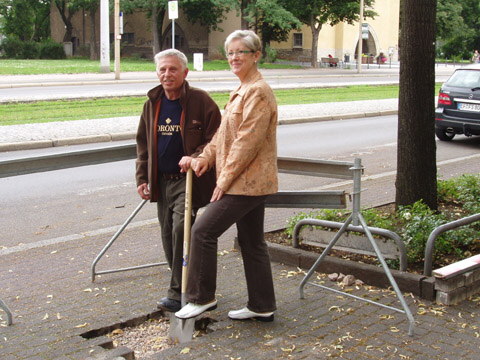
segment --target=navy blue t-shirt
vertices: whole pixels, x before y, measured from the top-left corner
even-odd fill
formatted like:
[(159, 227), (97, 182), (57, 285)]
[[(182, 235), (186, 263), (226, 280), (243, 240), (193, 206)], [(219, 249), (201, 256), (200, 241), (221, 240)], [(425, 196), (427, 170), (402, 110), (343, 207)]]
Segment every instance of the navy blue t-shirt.
[(184, 156), (183, 145), (180, 128), (180, 122), (182, 110), (179, 100), (170, 100), (163, 96), (161, 102), (161, 107), (158, 121), (157, 136), (158, 141), (157, 145), (158, 157), (158, 171), (161, 173), (167, 173), (171, 174), (180, 172), (179, 161)]

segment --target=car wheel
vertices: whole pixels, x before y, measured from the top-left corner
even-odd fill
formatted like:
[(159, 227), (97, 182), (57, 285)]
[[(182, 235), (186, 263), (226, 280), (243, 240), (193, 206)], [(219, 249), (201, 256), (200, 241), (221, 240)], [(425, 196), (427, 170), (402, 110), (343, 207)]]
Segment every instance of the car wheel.
[(444, 141), (450, 141), (454, 138), (455, 134), (454, 132), (447, 132), (446, 129), (440, 128), (435, 128), (435, 133), (439, 140)]

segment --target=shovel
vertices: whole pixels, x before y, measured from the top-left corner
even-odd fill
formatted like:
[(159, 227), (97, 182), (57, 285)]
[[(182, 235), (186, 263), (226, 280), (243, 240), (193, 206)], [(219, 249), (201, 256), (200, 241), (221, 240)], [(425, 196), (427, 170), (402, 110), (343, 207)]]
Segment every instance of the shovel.
[[(187, 171), (186, 180), (185, 203), (184, 228), (183, 251), (182, 273), (181, 296), (181, 305), (182, 307), (186, 305), (186, 299), (187, 277), (189, 256), (192, 210), (192, 186), (193, 172), (191, 168)], [(180, 319), (175, 316), (175, 313), (170, 313), (170, 328), (169, 335), (172, 340), (179, 343), (183, 343), (192, 341), (195, 324), (195, 318), (184, 319)]]

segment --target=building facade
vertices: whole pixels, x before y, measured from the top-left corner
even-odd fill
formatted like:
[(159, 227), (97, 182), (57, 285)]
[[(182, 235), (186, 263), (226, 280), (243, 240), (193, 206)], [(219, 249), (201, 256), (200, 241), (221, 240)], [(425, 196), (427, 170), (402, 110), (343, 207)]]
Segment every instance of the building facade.
[[(399, 16), (400, 0), (375, 0), (374, 10), (379, 14), (375, 19), (366, 19), (363, 24), (362, 53), (376, 58), (381, 52), (394, 61), (398, 60)], [(230, 12), (219, 26), (223, 31), (209, 31), (203, 26), (187, 22), (186, 17), (182, 16), (180, 8), (180, 16), (175, 22), (175, 47), (189, 54), (200, 52), (204, 54), (204, 59), (216, 59), (222, 57), (222, 49), (225, 38), (233, 31), (241, 27), (241, 19), (235, 11)], [(352, 61), (356, 58), (359, 35), (359, 24), (340, 23), (334, 26), (325, 24), (320, 32), (318, 41), (317, 54), (318, 59), (331, 55), (342, 60), (348, 60)], [(125, 14), (123, 22), (122, 49), (122, 56), (134, 56), (150, 58), (153, 56), (153, 41), (151, 20), (142, 11), (132, 14)], [(300, 30), (291, 32), (287, 41), (271, 43), (271, 47), (276, 50), (279, 58), (302, 62), (310, 62), (312, 47), (312, 33), (310, 27), (302, 26)], [(87, 55), (92, 32), (94, 32), (95, 41), (99, 44), (100, 15), (98, 11), (92, 20), (91, 14), (79, 11), (72, 17), (73, 29), (71, 41), (74, 55)], [(65, 27), (58, 11), (52, 1), (51, 22), (52, 38), (58, 42), (62, 42), (65, 34)], [(162, 49), (171, 47), (172, 41), (172, 22), (166, 14), (163, 22), (162, 31)], [(110, 17), (110, 40), (113, 41), (113, 27), (114, 21)]]

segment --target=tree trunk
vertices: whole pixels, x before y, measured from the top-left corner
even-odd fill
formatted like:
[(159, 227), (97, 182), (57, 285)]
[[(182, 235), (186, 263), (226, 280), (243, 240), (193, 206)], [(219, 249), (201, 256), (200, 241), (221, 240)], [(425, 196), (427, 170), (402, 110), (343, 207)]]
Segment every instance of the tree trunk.
[(93, 8), (89, 10), (90, 24), (90, 32), (89, 36), (90, 54), (90, 60), (99, 60), (99, 53), (97, 44), (96, 39), (96, 21), (95, 23), (96, 10), (97, 9)]
[(322, 24), (316, 24), (314, 17), (312, 15), (310, 23), (310, 27), (312, 32), (312, 42), (311, 65), (314, 69), (318, 67), (318, 44), (319, 34), (322, 28)]
[(244, 18), (244, 11), (250, 2), (250, 0), (241, 0), (240, 7), (241, 25), (241, 29), (245, 30), (249, 29), (249, 25), (248, 21)]
[(73, 27), (73, 25), (71, 19), (73, 17), (69, 16), (68, 16), (65, 21), (65, 34), (63, 37), (63, 42), (72, 41)]
[(400, 66), (400, 83), (398, 125), (396, 195), (396, 206), (409, 205), (419, 200), (423, 200), (432, 209), (437, 209), (436, 154), (436, 148), (434, 128), (435, 47), (436, 0), (401, 0), (402, 12), (400, 42), (401, 61)]
[(164, 18), (166, 11), (165, 9), (159, 9), (155, 4), (152, 10), (152, 23), (153, 45), (153, 56), (162, 50), (163, 37), (162, 32)]
[(157, 5), (153, 5), (152, 12), (152, 28), (153, 42), (153, 46), (152, 51), (153, 49), (153, 55), (154, 55), (161, 51), (161, 47), (160, 38), (158, 32), (158, 22), (157, 24), (158, 18), (158, 10)]
[(71, 21), (71, 20), (75, 12), (74, 11), (72, 12), (68, 9), (67, 5), (68, 4), (64, 1), (60, 2), (54, 2), (57, 7), (61, 16), (62, 20), (64, 23), (66, 30), (63, 40), (63, 42), (70, 42), (72, 38), (73, 29), (73, 25)]

